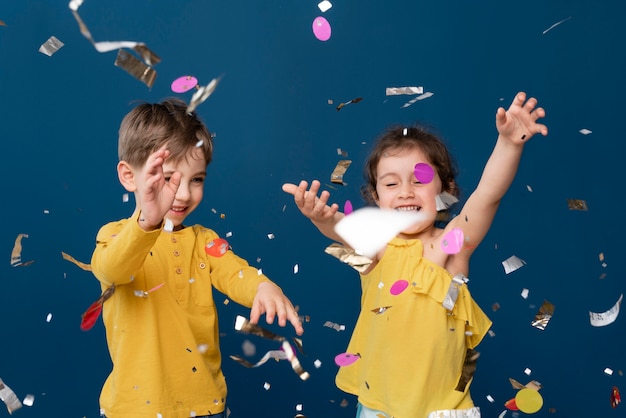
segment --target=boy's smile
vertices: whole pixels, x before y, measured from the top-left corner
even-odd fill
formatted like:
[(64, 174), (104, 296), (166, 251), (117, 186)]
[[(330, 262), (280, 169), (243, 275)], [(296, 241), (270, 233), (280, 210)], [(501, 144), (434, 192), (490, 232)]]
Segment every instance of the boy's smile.
[(203, 197), (204, 183), (206, 176), (206, 164), (204, 158), (201, 153), (195, 150), (191, 150), (186, 157), (175, 163), (167, 159), (163, 165), (163, 173), (167, 182), (175, 171), (181, 174), (180, 185), (176, 193), (175, 199), (166, 216), (167, 219), (171, 220), (175, 228), (181, 225), (187, 216), (197, 208)]

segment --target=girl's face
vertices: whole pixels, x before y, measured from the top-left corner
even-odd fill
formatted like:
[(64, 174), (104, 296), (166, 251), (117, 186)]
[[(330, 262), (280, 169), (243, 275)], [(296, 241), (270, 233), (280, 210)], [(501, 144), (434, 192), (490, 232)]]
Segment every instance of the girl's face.
[(402, 211), (419, 211), (429, 214), (428, 219), (412, 226), (398, 235), (399, 238), (408, 239), (417, 238), (419, 234), (432, 228), (437, 214), (436, 197), (442, 190), (442, 184), (437, 172), (435, 171), (433, 180), (425, 184), (421, 183), (416, 179), (414, 170), (417, 163), (424, 163), (432, 165), (423, 152), (417, 148), (409, 149), (391, 149), (386, 151), (381, 158), (377, 167), (376, 192), (376, 204), (382, 209), (392, 209)]

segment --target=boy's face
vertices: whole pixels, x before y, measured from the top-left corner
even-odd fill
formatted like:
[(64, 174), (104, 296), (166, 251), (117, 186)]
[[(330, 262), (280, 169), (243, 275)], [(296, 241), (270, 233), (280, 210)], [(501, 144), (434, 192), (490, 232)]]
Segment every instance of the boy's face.
[[(201, 149), (194, 148), (187, 153), (185, 157), (176, 162), (170, 159), (166, 160), (162, 166), (165, 181), (169, 181), (174, 172), (179, 172), (181, 176), (180, 185), (177, 191), (173, 202), (165, 217), (170, 220), (175, 228), (181, 225), (187, 216), (195, 210), (203, 199), (203, 192), (206, 175), (206, 163)], [(140, 181), (140, 176), (135, 175), (135, 182)], [(140, 190), (143, 186), (136, 184)], [(138, 202), (140, 207), (142, 202)]]
[(442, 187), (441, 181), (436, 171), (432, 181), (425, 184), (420, 183), (415, 177), (414, 168), (417, 163), (424, 163), (432, 165), (420, 149), (414, 148), (406, 150), (389, 150), (381, 158), (377, 167), (376, 203), (380, 208), (407, 211), (422, 211), (432, 215), (432, 219), (423, 221), (398, 235), (402, 238), (411, 238), (432, 226), (436, 216), (436, 196), (441, 193)]

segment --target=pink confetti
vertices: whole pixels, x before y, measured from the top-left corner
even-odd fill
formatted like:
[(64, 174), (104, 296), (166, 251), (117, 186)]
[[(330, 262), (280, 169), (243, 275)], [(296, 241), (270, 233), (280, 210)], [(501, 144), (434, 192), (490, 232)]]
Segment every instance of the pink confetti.
[(353, 207), (351, 202), (349, 201), (351, 200), (347, 200), (344, 205), (344, 213), (346, 216), (353, 212)]
[(340, 353), (342, 354), (338, 354), (335, 358), (335, 363), (339, 366), (341, 367), (348, 366), (356, 362), (360, 357), (360, 355), (356, 354), (344, 353)]
[(430, 164), (424, 163), (416, 163), (414, 170), (414, 174), (416, 178), (420, 183), (424, 184), (428, 184), (433, 180), (434, 176), (434, 170)]
[(408, 281), (404, 280), (398, 280), (392, 285), (390, 289), (390, 293), (393, 295), (398, 295), (402, 293), (407, 288), (409, 284)]
[(194, 88), (198, 85), (198, 81), (196, 77), (190, 76), (182, 76), (173, 81), (171, 85), (171, 89), (176, 93), (184, 93)]
[(456, 254), (460, 252), (463, 247), (464, 241), (464, 236), (463, 231), (459, 228), (454, 228), (445, 234), (441, 242), (441, 250), (447, 254)]
[(327, 41), (331, 36), (331, 27), (328, 21), (324, 17), (318, 16), (320, 17), (315, 18), (312, 25), (313, 32), (317, 39), (321, 41)]

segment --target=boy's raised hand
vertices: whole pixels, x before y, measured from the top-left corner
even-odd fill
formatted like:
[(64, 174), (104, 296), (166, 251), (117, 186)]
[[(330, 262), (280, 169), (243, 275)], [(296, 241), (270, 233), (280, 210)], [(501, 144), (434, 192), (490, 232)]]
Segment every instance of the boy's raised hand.
[(545, 117), (545, 110), (541, 107), (537, 107), (537, 101), (533, 96), (526, 101), (526, 94), (519, 91), (510, 106), (506, 111), (501, 107), (497, 110), (496, 117), (496, 126), (500, 135), (515, 144), (521, 144), (527, 141), (536, 133), (540, 133), (545, 137), (548, 133), (548, 128), (544, 125), (536, 122), (539, 119)]
[(323, 191), (318, 198), (317, 195), (321, 185), (318, 180), (312, 180), (310, 189), (307, 192), (308, 183), (303, 180), (298, 185), (287, 183), (282, 186), (282, 190), (294, 196), (294, 200), (297, 206), (304, 216), (310, 219), (314, 224), (319, 225), (327, 223), (332, 223), (339, 208), (337, 204), (328, 205), (328, 200), (331, 194), (327, 191)]
[(266, 322), (271, 325), (277, 316), (279, 326), (283, 327), (286, 326), (287, 320), (293, 325), (297, 335), (302, 335), (304, 331), (298, 315), (290, 300), (285, 296), (280, 288), (271, 282), (263, 282), (258, 285), (257, 292), (253, 301), (250, 317), (251, 324), (257, 324), (262, 314), (266, 314)]
[(144, 229), (149, 230), (158, 227), (162, 222), (166, 214), (173, 204), (178, 188), (180, 184), (181, 174), (177, 172), (173, 173), (168, 182), (165, 178), (163, 170), (163, 165), (170, 153), (164, 146), (149, 156), (144, 166), (139, 174), (140, 177), (139, 182), (136, 182), (138, 195), (140, 200), (141, 215), (139, 225)]

